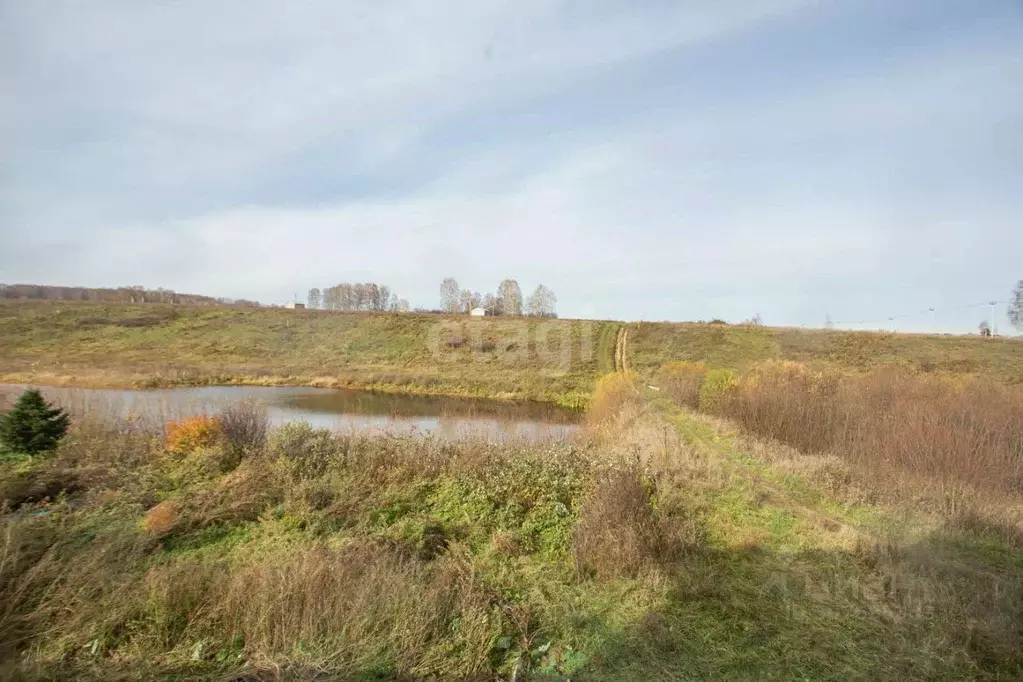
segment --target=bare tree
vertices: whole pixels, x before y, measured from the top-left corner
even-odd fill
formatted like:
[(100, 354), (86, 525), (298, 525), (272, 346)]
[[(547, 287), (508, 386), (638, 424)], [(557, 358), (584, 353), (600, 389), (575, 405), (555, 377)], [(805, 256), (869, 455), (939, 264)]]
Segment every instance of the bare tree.
[(325, 288), (322, 297), (322, 304), (325, 309), (330, 310), (336, 310), (340, 309), (340, 288), (337, 286)]
[(354, 310), (356, 305), (356, 298), (353, 285), (349, 283), (337, 284), (337, 308), (341, 310)]
[(1013, 292), (1008, 308), (1008, 317), (1011, 324), (1018, 330), (1023, 331), (1023, 280), (1019, 280)]
[(410, 305), (408, 299), (399, 299), (396, 297), (392, 300), (391, 309), (390, 307), (391, 312), (400, 313), (408, 313), (410, 309)]
[(536, 287), (533, 293), (529, 298), (526, 305), (528, 314), (535, 317), (548, 317), (552, 318), (557, 317), (556, 310), (556, 305), (557, 299), (553, 291), (541, 284)]
[(493, 294), (488, 293), (483, 296), (482, 307), (486, 309), (490, 315), (497, 315), (502, 314), (503, 308), (501, 299)]
[(349, 311), (362, 310), (385, 311), (392, 310), (398, 298), (389, 286), (372, 283), (341, 283), (320, 292), (317, 288), (309, 291), (309, 306), (313, 307), (314, 299), (318, 294), (319, 305), (328, 310), (338, 310)]
[(521, 288), (515, 279), (503, 279), (499, 285), (497, 297), (500, 303), (500, 314), (511, 315), (518, 316), (522, 314), (522, 295)]
[(363, 310), (368, 299), (368, 294), (365, 283), (355, 283), (353, 286), (354, 299), (353, 303), (354, 303), (353, 309), (358, 310)]
[(448, 277), (443, 280), (440, 286), (440, 295), (441, 309), (446, 312), (453, 313), (459, 311), (460, 301), (460, 288), (458, 283), (454, 278)]
[(763, 321), (761, 315), (758, 313), (752, 317), (748, 319), (743, 321), (741, 324), (749, 326), (753, 326), (758, 327), (763, 326)]
[(317, 309), (321, 307), (322, 303), (322, 295), (320, 289), (314, 287), (309, 290), (307, 304), (310, 309)]
[(465, 313), (469, 313), (472, 309), (483, 306), (483, 297), (479, 292), (466, 289), (460, 291), (459, 296), (459, 311)]
[(390, 287), (383, 285), (379, 285), (377, 288), (377, 304), (375, 309), (381, 311), (388, 310), (390, 306), (392, 295)]

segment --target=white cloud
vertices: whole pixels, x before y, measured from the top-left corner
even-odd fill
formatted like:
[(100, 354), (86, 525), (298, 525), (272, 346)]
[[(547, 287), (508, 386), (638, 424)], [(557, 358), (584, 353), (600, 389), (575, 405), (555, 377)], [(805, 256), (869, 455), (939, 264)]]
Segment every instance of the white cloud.
[[(788, 33), (831, 20), (819, 30), (852, 31), (813, 0), (650, 3), (503, 1), (356, 3), (71, 3), (24, 2), (0, 9), (0, 143), (11, 152), (0, 168), (0, 232), (10, 248), (0, 255), (0, 279), (112, 285), (130, 283), (273, 301), (340, 280), (370, 279), (389, 283), (421, 305), (433, 305), (438, 280), (449, 273), (482, 290), (511, 275), (528, 287), (542, 280), (559, 292), (562, 313), (626, 317), (745, 317), (758, 310), (780, 322), (822, 318), (841, 289), (851, 313), (878, 303), (851, 291), (877, 281), (895, 287), (908, 272), (933, 287), (935, 262), (967, 291), (982, 278), (963, 281), (964, 227), (1016, 250), (1022, 245), (1008, 218), (1023, 206), (997, 182), (1021, 178), (1023, 49), (981, 25), (921, 42), (866, 69), (823, 64), (817, 72), (781, 59)], [(765, 70), (763, 83), (728, 62), (737, 46), (811, 79), (797, 83)], [(984, 286), (1001, 286), (1012, 263), (1002, 262), (983, 276)], [(842, 20), (857, 16), (855, 3), (840, 3)]]

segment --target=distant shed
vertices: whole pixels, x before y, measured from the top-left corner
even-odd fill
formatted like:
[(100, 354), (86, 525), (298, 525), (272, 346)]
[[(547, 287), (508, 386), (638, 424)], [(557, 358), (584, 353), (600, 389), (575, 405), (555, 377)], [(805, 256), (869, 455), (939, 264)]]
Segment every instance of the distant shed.
[(284, 304), (284, 308), (291, 309), (305, 309), (307, 304), (302, 303), (294, 302), (288, 302)]
[(489, 313), (487, 309), (480, 307), (476, 307), (478, 308), (474, 308), (470, 311), (470, 315), (476, 317), (483, 317), (488, 315)]

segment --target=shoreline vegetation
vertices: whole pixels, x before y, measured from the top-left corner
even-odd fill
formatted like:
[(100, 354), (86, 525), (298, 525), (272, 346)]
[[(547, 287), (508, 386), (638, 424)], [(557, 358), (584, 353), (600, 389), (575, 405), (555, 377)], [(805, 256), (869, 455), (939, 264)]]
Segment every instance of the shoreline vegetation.
[[(574, 441), (537, 444), (335, 433), (293, 423), (271, 429), (259, 406), (242, 402), (211, 415), (177, 419), (75, 413), (68, 436), (50, 457), (0, 457), (0, 678), (19, 679), (438, 679), (597, 680), (638, 679), (1015, 679), (1023, 672), (1018, 630), (1023, 618), (1023, 480), (1013, 483), (1019, 459), (989, 459), (995, 476), (970, 476), (950, 487), (944, 474), (971, 460), (944, 456), (945, 469), (918, 468), (913, 458), (888, 463), (897, 486), (840, 447), (823, 454), (756, 435), (763, 424), (792, 424), (791, 418), (821, 410), (820, 377), (790, 365), (760, 367), (756, 373), (733, 378), (691, 365), (669, 365), (654, 377), (663, 390), (653, 392), (633, 375), (609, 374), (597, 380), (584, 427)], [(1023, 410), (1011, 401), (1002, 406), (1018, 419), (1004, 427), (1023, 431)], [(839, 407), (865, 389), (855, 384), (833, 394)], [(945, 442), (945, 452), (967, 454), (972, 442)]]

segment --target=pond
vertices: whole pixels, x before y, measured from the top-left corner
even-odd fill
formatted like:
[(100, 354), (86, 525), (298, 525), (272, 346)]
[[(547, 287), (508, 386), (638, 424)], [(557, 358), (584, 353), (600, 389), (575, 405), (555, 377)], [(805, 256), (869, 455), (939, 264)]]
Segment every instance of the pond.
[[(130, 390), (40, 387), (45, 396), (77, 414), (96, 413), (123, 417), (132, 414), (155, 419), (174, 419), (203, 413), (213, 414), (226, 405), (246, 400), (254, 401), (266, 407), (271, 422), (305, 421), (316, 427), (389, 433), (431, 433), (446, 438), (484, 437), (493, 440), (566, 440), (578, 429), (579, 413), (540, 403), (520, 403), (492, 400), (400, 395), (338, 389), (299, 387), (212, 386), (205, 387), (141, 390)], [(10, 405), (25, 386), (0, 384), (0, 405)]]

